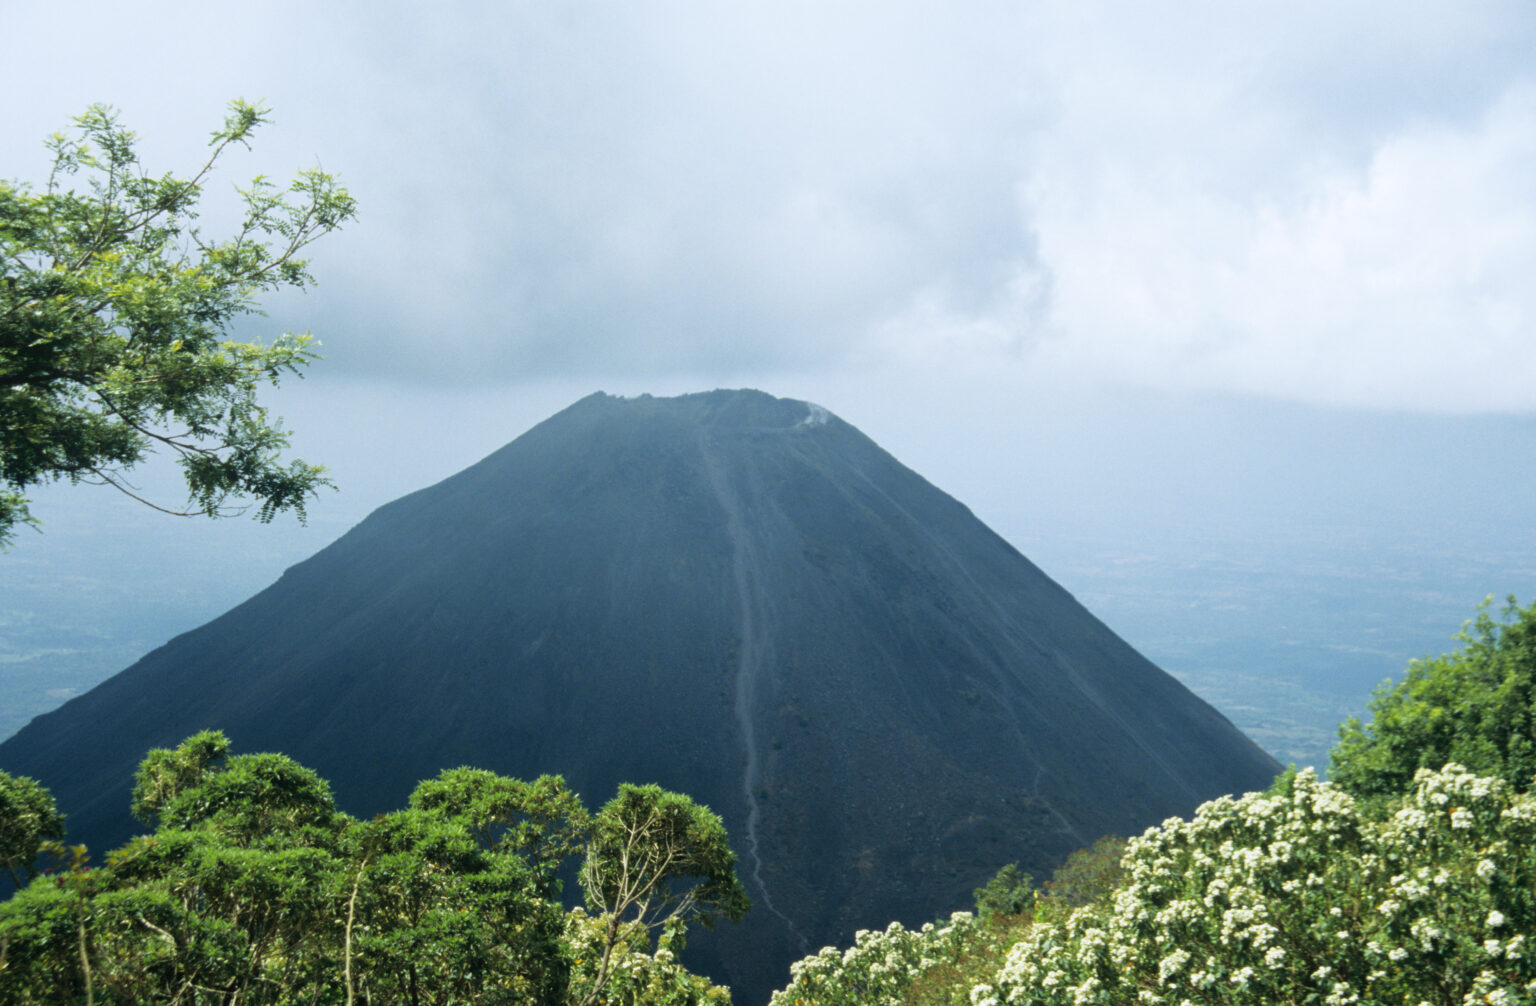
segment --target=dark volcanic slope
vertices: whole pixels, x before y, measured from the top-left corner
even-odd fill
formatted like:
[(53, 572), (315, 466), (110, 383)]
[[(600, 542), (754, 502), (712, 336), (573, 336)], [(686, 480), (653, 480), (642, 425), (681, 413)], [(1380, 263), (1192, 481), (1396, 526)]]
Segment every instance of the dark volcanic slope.
[(561, 772), (594, 805), (623, 781), (651, 781), (692, 794), (725, 817), (757, 908), (738, 929), (698, 942), (696, 963), (755, 1003), (800, 953), (896, 918), (912, 923), (967, 904), (970, 889), (1008, 860), (1041, 874), (1068, 852), (1108, 833), (1129, 834), (1216, 795), (1267, 785), (1278, 766), (1210, 707), (1140, 656), (962, 506), (892, 459), (855, 429), (815, 406), (747, 391), (631, 400), (591, 395), (460, 474), (388, 505), (253, 599), (164, 647), (0, 745), (0, 767), (44, 780), (70, 815), (72, 837), (102, 849), (127, 837), (130, 775), (144, 752), (212, 726), (227, 731), (239, 751), (282, 750), (330, 778), (344, 807), (362, 815), (401, 805), (417, 780), (466, 762), (517, 776)]

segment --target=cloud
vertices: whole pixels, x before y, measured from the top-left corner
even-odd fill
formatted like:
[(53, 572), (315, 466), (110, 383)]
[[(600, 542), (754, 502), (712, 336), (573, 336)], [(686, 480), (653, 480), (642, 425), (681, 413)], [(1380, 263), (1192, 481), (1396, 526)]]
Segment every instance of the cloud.
[[(851, 14), (809, 4), (747, 5), (721, 15), (670, 4), (583, 16), (568, 8), (520, 11), (515, 19), (480, 24), (473, 39), (405, 28), (421, 45), (393, 86), (407, 93), (376, 104), (415, 138), (415, 153), (373, 186), (371, 212), (412, 223), (409, 238), (377, 241), (357, 235), (340, 265), (350, 289), (347, 310), (381, 314), (393, 308), (366, 303), (369, 277), (383, 271), (419, 276), (405, 317), (373, 327), (396, 334), (384, 356), (411, 355), (420, 364), (517, 372), (813, 365), (837, 358), (870, 327), (901, 311), (925, 288), (977, 304), (991, 297), (990, 279), (1028, 243), (1025, 225), (1012, 210), (1015, 170), (1008, 156), (1028, 117), (971, 56), (995, 24), (943, 19), (922, 6)], [(429, 70), (448, 62), (473, 68), (474, 80), (430, 78)], [(422, 330), (433, 332), (430, 354), (420, 351)], [(392, 54), (375, 53), (380, 70)]]
[(1506, 92), (1477, 121), (1455, 125), (1431, 123), (1398, 131), (1378, 145), (1363, 164), (1330, 164), (1279, 192), (1237, 198), (1201, 188), (1184, 179), (1108, 170), (1085, 186), (1075, 175), (1041, 182), (1036, 195), (1044, 265), (1054, 277), (1053, 334), (1040, 354), (1040, 365), (1110, 373), (1156, 385), (1247, 392), (1332, 403), (1414, 408), (1529, 409), (1536, 405), (1529, 376), (1536, 372), (1536, 292), (1521, 277), (1536, 274), (1536, 88), (1520, 81)]
[[(315, 248), (317, 290), (268, 302), (271, 318), (250, 328), (314, 328), (336, 373), (456, 385), (528, 377), (727, 375), (867, 366), (1002, 367), (1177, 388), (1211, 388), (1342, 403), (1451, 409), (1536, 408), (1530, 355), (1533, 192), (1531, 69), (1536, 13), (1526, 2), (1188, 3), (1171, 10), (1127, 3), (743, 3), (709, 9), (677, 2), (405, 5), (276, 3), (260, 23), (165, 0), (130, 15), (92, 15), (85, 3), (38, 6), (18, 18), (18, 135), (0, 138), (7, 178), (42, 156), (35, 141), (91, 100), (115, 100), (169, 166), (187, 164), (227, 96), (267, 97), (278, 120), (228, 171), (280, 175), (316, 161), (344, 176), (363, 205), (359, 221)], [(56, 74), (52, 55), (68, 42), (76, 72)]]

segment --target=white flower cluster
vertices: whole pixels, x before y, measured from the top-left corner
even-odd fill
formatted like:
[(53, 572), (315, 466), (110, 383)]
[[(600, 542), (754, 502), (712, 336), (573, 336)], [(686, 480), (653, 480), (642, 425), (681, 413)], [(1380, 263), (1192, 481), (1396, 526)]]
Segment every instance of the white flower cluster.
[[(605, 1003), (644, 1003), (648, 1006), (730, 1006), (731, 998), (728, 988), (713, 985), (704, 977), (689, 972), (677, 960), (673, 946), (681, 944), (682, 926), (664, 929), (654, 953), (647, 953), (651, 935), (643, 925), (629, 921), (622, 926), (619, 944), (613, 948), (599, 1001)], [(578, 906), (566, 914), (565, 934), (573, 956), (569, 1003), (580, 1002), (598, 981), (607, 922), (607, 916), (590, 916)]]
[[(853, 946), (841, 952), (830, 946), (791, 965), (791, 985), (773, 994), (769, 1006), (895, 1006), (913, 981), (938, 964), (954, 962), (975, 920), (969, 912), (956, 912), (943, 924), (928, 923), (918, 930), (908, 930), (894, 921), (883, 931), (859, 930)], [(975, 1006), (997, 1006), (983, 997)]]
[(973, 1001), (1017, 1006), (1205, 1002), (1251, 1004), (1314, 1001), (1336, 1006), (1362, 1002), (1530, 1003), (1536, 995), (1536, 966), (1524, 951), (1527, 936), (1536, 926), (1536, 798), (1508, 795), (1503, 784), (1450, 765), (1438, 772), (1421, 771), (1401, 810), (1383, 821), (1363, 818), (1348, 795), (1304, 770), (1285, 794), (1223, 798), (1202, 806), (1191, 821), (1170, 820), (1132, 841), (1123, 860), (1129, 880), (1109, 909), (1082, 909), (1057, 925), (1039, 924), (1012, 950), (994, 982), (973, 991)]

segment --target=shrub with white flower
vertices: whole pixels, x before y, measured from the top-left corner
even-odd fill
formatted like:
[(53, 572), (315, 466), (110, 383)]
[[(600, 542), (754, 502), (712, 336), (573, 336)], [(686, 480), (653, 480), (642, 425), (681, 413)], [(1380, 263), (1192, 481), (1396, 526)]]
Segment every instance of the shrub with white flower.
[(917, 930), (909, 930), (894, 921), (881, 931), (859, 930), (853, 946), (841, 952), (830, 946), (791, 965), (792, 983), (772, 995), (769, 1006), (898, 1006), (911, 984), (937, 965), (953, 963), (976, 923), (970, 912), (955, 912), (946, 923), (927, 923)]
[[(683, 926), (675, 920), (662, 928), (655, 952), (649, 954), (650, 930), (638, 922), (625, 923), (621, 940), (615, 950), (596, 1003), (631, 1006), (731, 1006), (731, 992), (684, 968), (675, 956), (683, 947)], [(568, 1002), (580, 1003), (597, 981), (606, 932), (606, 917), (592, 917), (578, 906), (566, 914), (565, 934), (573, 956)]]
[(1530, 1003), (1536, 995), (1536, 970), (1525, 944), (1536, 923), (1536, 797), (1509, 794), (1504, 782), (1449, 765), (1437, 772), (1420, 770), (1412, 792), (1385, 819), (1363, 818), (1349, 795), (1305, 770), (1281, 792), (1220, 799), (1203, 805), (1191, 821), (1172, 819), (1131, 841), (1123, 862), (1128, 879), (1110, 907), (1081, 909), (1059, 924), (1039, 923), (1013, 948), (986, 995), (1014, 1006), (1105, 1003), (1324, 1003)]

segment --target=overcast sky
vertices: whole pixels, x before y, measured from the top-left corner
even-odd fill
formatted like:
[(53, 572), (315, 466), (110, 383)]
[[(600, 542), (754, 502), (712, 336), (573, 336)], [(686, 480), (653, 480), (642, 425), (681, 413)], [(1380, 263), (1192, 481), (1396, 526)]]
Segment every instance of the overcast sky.
[(235, 182), (316, 164), (341, 175), (362, 204), (359, 220), (315, 249), (316, 290), (272, 304), (271, 325), (313, 329), (326, 345), (325, 374), (455, 387), (524, 381), (750, 383), (755, 374), (981, 371), (1037, 379), (1246, 394), (1335, 405), (1451, 411), (1536, 410), (1536, 4), (1512, 2), (1094, 3), (1090, 2), (668, 3), (27, 3), (5, 0), (8, 93), (0, 137), (0, 177), (36, 177), (47, 159), (41, 140), (92, 102), (111, 102), (140, 134), (150, 170), (186, 170), (232, 97), (266, 100), (275, 119), (208, 189), (210, 221)]
[[(1021, 482), (1071, 512), (1092, 493), (1076, 455), (1094, 453), (1095, 471), (1135, 466), (1146, 505), (1178, 510), (1248, 477), (1231, 460), (1260, 451), (1305, 458), (1321, 434), (1288, 407), (1367, 417), (1510, 413), (1536, 434), (1536, 4), (1512, 2), (1244, 3), (939, 2), (272, 4), (0, 2), (9, 39), (0, 177), (40, 180), (47, 166), (44, 138), (95, 101), (117, 105), (151, 172), (191, 170), (232, 97), (266, 101), (274, 119), (207, 186), (203, 220), (214, 235), (231, 220), (233, 185), (314, 165), (339, 174), (361, 203), (359, 219), (314, 247), (315, 289), (271, 298), (241, 334), (313, 329), (327, 358), (274, 399), (304, 456), (330, 465), (344, 491), (321, 501), (319, 517), (347, 525), (389, 498), (457, 471), (589, 391), (670, 393), (739, 385), (822, 402), (1018, 539)], [(1288, 483), (1320, 479), (1363, 491), (1380, 488), (1356, 443)], [(1403, 435), (1398, 463), (1434, 470), (1456, 454)]]

